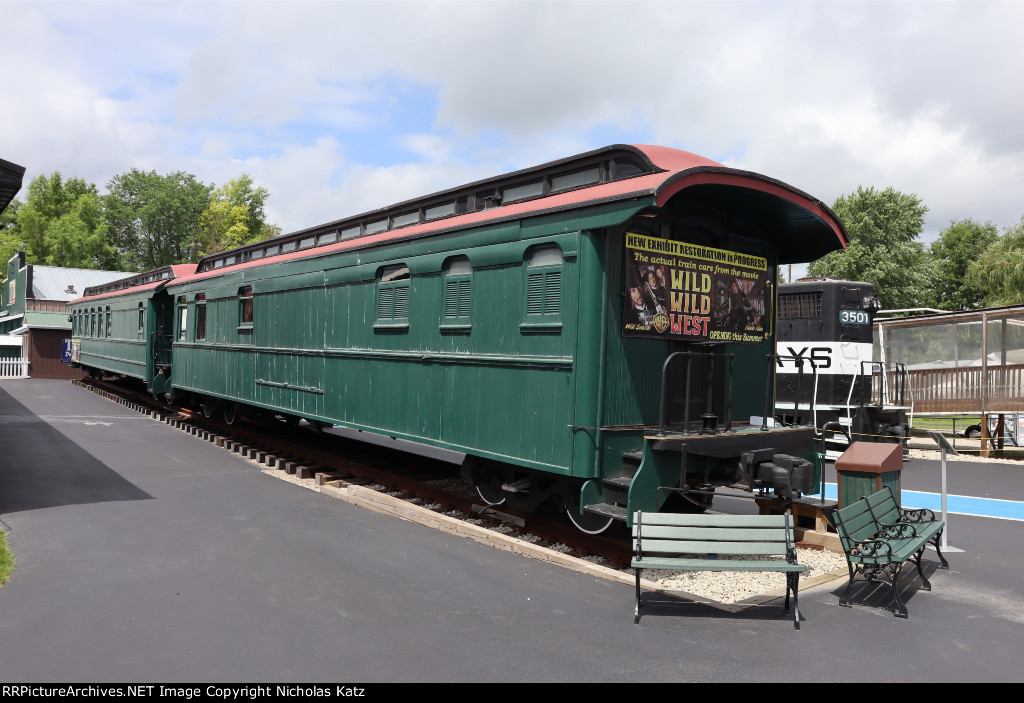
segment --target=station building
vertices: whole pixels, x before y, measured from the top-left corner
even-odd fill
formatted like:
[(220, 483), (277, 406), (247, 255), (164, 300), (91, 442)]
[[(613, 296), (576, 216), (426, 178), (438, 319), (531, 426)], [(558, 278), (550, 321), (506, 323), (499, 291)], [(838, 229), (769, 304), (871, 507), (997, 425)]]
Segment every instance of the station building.
[(0, 369), (5, 377), (62, 378), (82, 378), (82, 370), (71, 368), (62, 361), (62, 341), (72, 335), (67, 302), (82, 297), (86, 287), (105, 284), (133, 274), (122, 272), (42, 266), (25, 263), (25, 253), (21, 251), (15, 254), (7, 264), (7, 276), (2, 285), (2, 306), (0, 310), (0, 365), (11, 368)]

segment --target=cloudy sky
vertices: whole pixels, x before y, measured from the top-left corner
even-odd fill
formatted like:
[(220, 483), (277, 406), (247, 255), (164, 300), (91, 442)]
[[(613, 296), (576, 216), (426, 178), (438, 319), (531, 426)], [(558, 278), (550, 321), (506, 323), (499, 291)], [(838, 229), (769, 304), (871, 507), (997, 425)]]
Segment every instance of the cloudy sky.
[(423, 2), (0, 2), (0, 58), (5, 69), (0, 111), (0, 157), (27, 167), (26, 180), (55, 171), (84, 178), (105, 191), (109, 179), (134, 167), (166, 173), (181, 169), (217, 186), (245, 172), (271, 192), (267, 213), (288, 232), (481, 178), (614, 143), (651, 143), (689, 150), (728, 165), (772, 175), (829, 202), (861, 185), (917, 193), (930, 209), (924, 240), (930, 241), (952, 220), (971, 217), (1003, 228), (1021, 220), (1024, 205), (1024, 2)]

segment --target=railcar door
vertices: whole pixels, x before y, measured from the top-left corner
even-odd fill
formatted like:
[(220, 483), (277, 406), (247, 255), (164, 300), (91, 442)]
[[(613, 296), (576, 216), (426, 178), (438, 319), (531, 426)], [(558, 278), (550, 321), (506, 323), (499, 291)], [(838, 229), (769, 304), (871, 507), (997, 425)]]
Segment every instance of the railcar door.
[(174, 335), (174, 309), (172, 297), (165, 291), (161, 291), (153, 296), (151, 301), (153, 324), (151, 328), (151, 350), (154, 369), (153, 370), (154, 377), (161, 374), (169, 376), (170, 372), (172, 356), (172, 346)]

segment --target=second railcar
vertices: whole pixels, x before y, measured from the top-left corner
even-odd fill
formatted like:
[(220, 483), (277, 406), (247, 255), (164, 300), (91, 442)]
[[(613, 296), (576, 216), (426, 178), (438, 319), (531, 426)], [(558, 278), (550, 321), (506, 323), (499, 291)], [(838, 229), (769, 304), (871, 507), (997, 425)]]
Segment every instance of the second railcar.
[(164, 267), (141, 274), (130, 274), (121, 280), (85, 289), (83, 297), (70, 303), (72, 330), (72, 365), (79, 366), (93, 377), (107, 374), (124, 376), (142, 381), (155, 395), (169, 391), (168, 381), (171, 373), (171, 349), (174, 325), (172, 301), (164, 289), (175, 277), (193, 273), (197, 267), (193, 263)]

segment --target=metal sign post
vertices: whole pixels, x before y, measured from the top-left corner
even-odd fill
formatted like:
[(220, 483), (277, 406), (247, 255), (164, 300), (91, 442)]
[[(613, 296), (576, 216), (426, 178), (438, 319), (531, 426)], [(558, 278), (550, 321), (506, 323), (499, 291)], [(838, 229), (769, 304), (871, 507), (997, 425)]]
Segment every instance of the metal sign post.
[(941, 543), (941, 547), (943, 551), (955, 552), (963, 552), (964, 550), (949, 545), (947, 541), (949, 529), (949, 525), (947, 513), (947, 452), (951, 452), (958, 457), (959, 453), (941, 433), (933, 431), (927, 431), (928, 435), (937, 443), (941, 451), (941, 512), (945, 527), (942, 534)]

